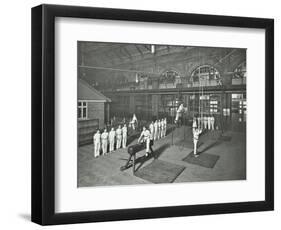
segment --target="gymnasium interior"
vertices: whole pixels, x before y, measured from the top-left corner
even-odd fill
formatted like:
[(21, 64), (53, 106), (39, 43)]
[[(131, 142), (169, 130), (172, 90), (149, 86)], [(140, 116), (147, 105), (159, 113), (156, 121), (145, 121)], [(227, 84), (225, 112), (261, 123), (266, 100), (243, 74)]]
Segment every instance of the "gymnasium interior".
[[(156, 44), (110, 43), (103, 42), (77, 41), (77, 68), (78, 96), (77, 100), (78, 158), (78, 176), (77, 187), (121, 185), (200, 182), (234, 180), (246, 180), (246, 133), (247, 105), (246, 82), (247, 78), (246, 59), (247, 49), (232, 47), (202, 47)], [(126, 148), (122, 148), (94, 157), (94, 148), (93, 137), (97, 130), (116, 128), (128, 124), (128, 138)], [(128, 161), (130, 157), (127, 149), (137, 143), (143, 127), (149, 128), (150, 123), (163, 118), (167, 119), (167, 131), (166, 135), (153, 143), (153, 153), (147, 157), (144, 149), (135, 153), (133, 161)], [(193, 145), (193, 119), (214, 117), (214, 125), (213, 129), (205, 128), (200, 135), (198, 144), (199, 158), (192, 157)], [(179, 124), (175, 122), (180, 104), (184, 106), (185, 110), (181, 115)], [(134, 115), (137, 119), (136, 127), (132, 128), (129, 124)]]

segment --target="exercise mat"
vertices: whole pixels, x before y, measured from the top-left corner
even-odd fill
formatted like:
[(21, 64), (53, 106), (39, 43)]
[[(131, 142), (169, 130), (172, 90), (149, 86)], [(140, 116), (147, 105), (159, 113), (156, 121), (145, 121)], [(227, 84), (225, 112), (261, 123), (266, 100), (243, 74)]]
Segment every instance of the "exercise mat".
[(135, 176), (136, 176), (150, 182), (155, 183), (171, 183), (182, 173), (185, 168), (184, 166), (179, 165), (164, 161), (156, 159), (151, 163), (135, 172)]
[(187, 156), (188, 157), (183, 158), (183, 162), (184, 161), (191, 164), (197, 165), (208, 168), (213, 168), (216, 164), (220, 156), (212, 154), (206, 153), (199, 153), (197, 157), (194, 156), (193, 151)]

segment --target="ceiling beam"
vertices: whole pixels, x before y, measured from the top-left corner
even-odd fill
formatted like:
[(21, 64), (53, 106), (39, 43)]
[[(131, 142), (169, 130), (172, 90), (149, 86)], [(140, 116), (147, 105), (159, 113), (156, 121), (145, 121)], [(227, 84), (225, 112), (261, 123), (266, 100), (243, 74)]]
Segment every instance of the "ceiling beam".
[(124, 51), (124, 52), (129, 58), (130, 59), (132, 60), (133, 59), (132, 56), (126, 47), (127, 46), (121, 46), (120, 48), (121, 52)]
[(134, 46), (142, 57), (143, 57), (144, 54), (143, 53), (140, 48), (139, 48), (137, 44), (134, 44)]
[(119, 64), (122, 64), (124, 60), (127, 60), (125, 59), (124, 59), (122, 55), (118, 54), (120, 53), (115, 50), (117, 49), (113, 50), (112, 49), (112, 53), (119, 59), (121, 63)]

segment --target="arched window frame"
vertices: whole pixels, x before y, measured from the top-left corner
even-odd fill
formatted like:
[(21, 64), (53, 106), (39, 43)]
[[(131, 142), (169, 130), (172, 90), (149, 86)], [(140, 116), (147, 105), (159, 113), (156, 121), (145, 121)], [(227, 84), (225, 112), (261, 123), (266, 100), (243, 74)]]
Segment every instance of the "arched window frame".
[(209, 65), (203, 65), (196, 67), (193, 71), (190, 78), (190, 82), (194, 85), (199, 85), (201, 80), (201, 82), (202, 84), (207, 85), (221, 85), (221, 76), (218, 70), (218, 69), (213, 66)]

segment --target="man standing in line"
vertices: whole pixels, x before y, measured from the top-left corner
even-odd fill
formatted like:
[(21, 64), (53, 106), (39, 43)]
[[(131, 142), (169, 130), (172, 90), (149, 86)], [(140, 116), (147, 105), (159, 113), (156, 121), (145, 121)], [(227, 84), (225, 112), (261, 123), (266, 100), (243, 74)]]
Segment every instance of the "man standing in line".
[(204, 119), (204, 128), (206, 131), (207, 128), (208, 120), (207, 116), (204, 116), (203, 121)]
[(102, 146), (102, 153), (103, 155), (107, 154), (108, 142), (108, 133), (106, 129), (107, 128), (105, 128), (103, 133), (101, 134)]
[(117, 141), (116, 145), (116, 149), (119, 149), (121, 147), (122, 137), (122, 131), (121, 126), (120, 124), (116, 130), (116, 143)]
[(154, 122), (152, 121), (149, 127), (150, 131), (150, 133), (153, 140), (154, 138)]
[(154, 141), (156, 141), (158, 136), (158, 122), (159, 121), (155, 120), (154, 125)]
[(101, 142), (101, 135), (99, 130), (97, 130), (93, 137), (94, 149), (94, 156), (95, 158), (99, 156), (100, 152)]
[(122, 129), (122, 147), (125, 148), (126, 148), (127, 138), (127, 127), (125, 123)]
[(207, 117), (208, 125), (208, 130), (212, 129), (211, 128), (211, 116), (209, 116)]
[(157, 133), (158, 131), (158, 135), (157, 139), (159, 140), (161, 137), (161, 122), (159, 118), (158, 123), (158, 129)]
[(167, 126), (167, 120), (168, 119), (164, 118), (164, 138), (166, 136)]
[(162, 139), (164, 136), (164, 119), (162, 119), (161, 122), (161, 135), (160, 135)]
[(214, 130), (214, 127), (215, 119), (213, 115), (211, 118), (211, 129)]
[(110, 143), (109, 150), (110, 152), (114, 151), (115, 138), (116, 134), (116, 133), (113, 127), (112, 127), (110, 132), (109, 133), (109, 145)]

